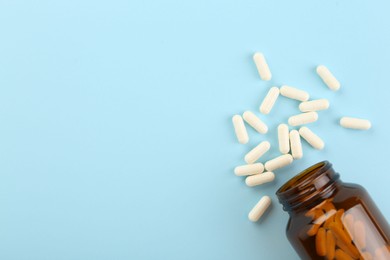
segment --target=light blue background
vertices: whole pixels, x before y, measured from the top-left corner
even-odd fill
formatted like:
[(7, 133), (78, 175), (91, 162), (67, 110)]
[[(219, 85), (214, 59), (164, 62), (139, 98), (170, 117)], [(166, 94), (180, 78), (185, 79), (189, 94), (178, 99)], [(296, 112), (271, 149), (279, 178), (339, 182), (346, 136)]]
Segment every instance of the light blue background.
[[(2, 0), (0, 7), (0, 259), (298, 259), (285, 237), (284, 231), (288, 216), (281, 208), (274, 195), (277, 188), (295, 174), (320, 160), (328, 159), (342, 175), (343, 180), (362, 184), (367, 188), (385, 216), (390, 219), (389, 186), (389, 66), (390, 54), (389, 1), (322, 1), (316, 0), (294, 1), (231, 0), (172, 1), (94, 1), (90, 0), (38, 1)], [(250, 144), (241, 146), (236, 141), (231, 122), (231, 117), (248, 109), (257, 112), (262, 99), (272, 85), (289, 84), (309, 91), (313, 98), (329, 98), (332, 109), (320, 113), (320, 121), (310, 127), (326, 141), (326, 150), (317, 152), (304, 144), (305, 158), (276, 173), (277, 181), (254, 189), (246, 187), (243, 179), (234, 176), (233, 167), (243, 163), (243, 155), (262, 140), (268, 140), (276, 147), (276, 126), (298, 111), (296, 102), (280, 97), (270, 116), (262, 117), (269, 125), (270, 133), (263, 137), (250, 129)], [(343, 129), (337, 125), (338, 118), (345, 115), (372, 119), (373, 130), (362, 132)], [(248, 212), (263, 194), (273, 196), (272, 208), (259, 223), (251, 223), (247, 218)], [(342, 83), (341, 91), (335, 93), (328, 90), (315, 73), (317, 64), (326, 64)], [(272, 82), (261, 82), (252, 60), (254, 51), (264, 51), (273, 75)], [(274, 149), (265, 159), (278, 155)]]

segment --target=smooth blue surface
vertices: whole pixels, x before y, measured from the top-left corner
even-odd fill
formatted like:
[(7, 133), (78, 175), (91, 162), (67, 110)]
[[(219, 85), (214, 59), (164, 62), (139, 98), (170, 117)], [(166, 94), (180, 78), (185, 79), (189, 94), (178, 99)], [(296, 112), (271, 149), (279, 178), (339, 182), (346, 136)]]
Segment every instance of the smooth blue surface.
[[(320, 160), (328, 159), (342, 175), (343, 180), (362, 184), (367, 188), (385, 216), (390, 219), (389, 186), (389, 78), (390, 43), (389, 24), (390, 1), (325, 1), (313, 0), (297, 1), (227, 0), (203, 1), (78, 1), (26, 1), (0, 1), (0, 213), (0, 259), (298, 259), (285, 237), (284, 231), (288, 215), (283, 212), (274, 195), (278, 187), (301, 170)], [(239, 145), (235, 139), (230, 116), (248, 109), (257, 112), (262, 99), (272, 85), (289, 84), (309, 91), (313, 98), (330, 98), (331, 110), (320, 113), (320, 121), (310, 127), (326, 140), (326, 150), (319, 152), (304, 144), (305, 157), (277, 173), (277, 179), (274, 183), (254, 188), (245, 187), (244, 180), (233, 175), (233, 167), (243, 163), (243, 155), (259, 142), (266, 139), (276, 148), (276, 126), (298, 111), (296, 102), (280, 98), (270, 116), (262, 117), (269, 125), (271, 132), (264, 137), (249, 129), (250, 141), (249, 145)], [(263, 194), (272, 196), (273, 207), (258, 224), (247, 220), (247, 213)], [(337, 125), (338, 118), (345, 115), (372, 119), (373, 129), (366, 132), (346, 130)], [(326, 64), (342, 83), (342, 89), (336, 93), (329, 91), (314, 72), (317, 64)], [(253, 51), (263, 51), (274, 75), (271, 82), (261, 82), (252, 60)], [(274, 149), (265, 159), (279, 154)]]

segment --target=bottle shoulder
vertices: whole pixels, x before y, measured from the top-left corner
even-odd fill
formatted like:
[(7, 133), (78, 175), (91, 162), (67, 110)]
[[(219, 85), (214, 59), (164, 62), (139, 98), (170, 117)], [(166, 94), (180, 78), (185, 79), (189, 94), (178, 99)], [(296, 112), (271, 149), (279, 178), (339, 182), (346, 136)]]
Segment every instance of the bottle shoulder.
[(368, 193), (366, 189), (362, 186), (358, 184), (350, 183), (342, 183), (333, 196), (333, 201), (335, 205), (341, 208), (348, 208), (361, 203), (365, 200), (370, 198)]
[(340, 186), (343, 188), (341, 189), (346, 189), (350, 191), (350, 192), (363, 193), (367, 194), (367, 193), (366, 189), (362, 186), (358, 184), (352, 183), (345, 183), (343, 182)]

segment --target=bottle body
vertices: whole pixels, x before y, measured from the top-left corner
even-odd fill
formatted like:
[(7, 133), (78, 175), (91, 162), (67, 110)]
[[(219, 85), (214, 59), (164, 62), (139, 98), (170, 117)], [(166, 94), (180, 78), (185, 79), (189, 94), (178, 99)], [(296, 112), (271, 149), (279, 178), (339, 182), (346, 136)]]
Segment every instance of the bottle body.
[(334, 171), (329, 162), (322, 162), (311, 167), (288, 182), (277, 192), (280, 202), (284, 205), (284, 209), (289, 212), (290, 216), (286, 231), (287, 237), (301, 259), (377, 259), (390, 260), (390, 228), (386, 220), (380, 212), (364, 188), (358, 185), (345, 183), (339, 180), (339, 175)]

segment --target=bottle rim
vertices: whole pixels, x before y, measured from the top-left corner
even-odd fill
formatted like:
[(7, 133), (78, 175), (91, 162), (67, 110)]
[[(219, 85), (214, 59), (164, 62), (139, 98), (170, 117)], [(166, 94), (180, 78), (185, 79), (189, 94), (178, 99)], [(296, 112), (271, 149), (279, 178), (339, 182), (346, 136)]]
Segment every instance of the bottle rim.
[(304, 170), (288, 181), (277, 190), (276, 194), (285, 211), (294, 211), (309, 206), (314, 203), (320, 198), (329, 198), (335, 189), (335, 184), (339, 178), (339, 174), (334, 171), (330, 162), (326, 161), (322, 161)]

